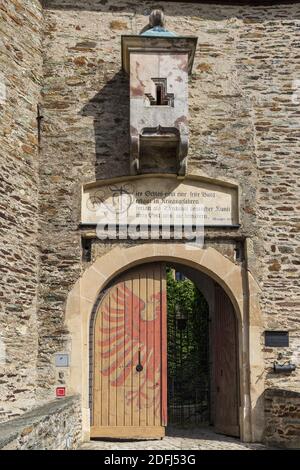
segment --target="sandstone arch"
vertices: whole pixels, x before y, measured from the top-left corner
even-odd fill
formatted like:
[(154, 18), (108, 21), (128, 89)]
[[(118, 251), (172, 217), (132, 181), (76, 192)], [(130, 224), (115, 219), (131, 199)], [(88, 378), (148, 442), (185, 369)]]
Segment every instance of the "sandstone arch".
[(71, 344), (70, 346), (71, 360), (69, 380), (67, 384), (68, 394), (78, 393), (82, 398), (83, 426), (82, 430), (85, 439), (89, 438), (90, 421), (89, 416), (88, 384), (89, 372), (89, 322), (93, 307), (102, 289), (117, 275), (131, 267), (149, 262), (162, 261), (177, 262), (203, 272), (208, 275), (221, 285), (232, 301), (238, 319), (240, 383), (241, 402), (240, 407), (240, 418), (241, 438), (245, 441), (260, 441), (263, 428), (263, 409), (261, 397), (264, 389), (264, 366), (260, 344), (262, 329), (261, 314), (258, 299), (258, 287), (251, 274), (240, 266), (234, 263), (213, 248), (201, 249), (192, 249), (181, 243), (145, 243), (127, 248), (117, 247), (106, 254), (97, 258), (76, 283), (68, 296), (65, 321), (70, 335)]

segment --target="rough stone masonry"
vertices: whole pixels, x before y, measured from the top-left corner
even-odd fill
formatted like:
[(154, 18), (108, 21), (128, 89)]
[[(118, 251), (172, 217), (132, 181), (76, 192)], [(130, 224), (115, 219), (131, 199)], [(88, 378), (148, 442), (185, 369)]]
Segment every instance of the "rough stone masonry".
[[(129, 174), (128, 108), (129, 103), (127, 78), (121, 70), (120, 47), (122, 34), (138, 34), (145, 25), (152, 5), (151, 1), (123, 0), (45, 0), (3, 0), (0, 7), (1, 53), (0, 57), (1, 167), (0, 189), (1, 281), (0, 380), (1, 420), (9, 419), (53, 399), (55, 387), (65, 381), (64, 373), (58, 374), (54, 366), (54, 354), (67, 348), (68, 333), (63, 325), (67, 293), (89, 264), (82, 259), (82, 234), (79, 229), (81, 184), (94, 180)], [(263, 335), (260, 343), (265, 355), (265, 387), (299, 392), (299, 362), (300, 353), (299, 324), (299, 273), (300, 251), (299, 241), (300, 103), (299, 4), (248, 6), (170, 2), (159, 2), (154, 5), (165, 10), (168, 28), (182, 35), (194, 35), (199, 38), (193, 71), (189, 86), (190, 131), (189, 170), (214, 178), (234, 180), (240, 187), (241, 227), (234, 234), (215, 230), (206, 242), (233, 260), (238, 240), (248, 239), (248, 268), (260, 286), (260, 298), (265, 330), (289, 330), (290, 346), (282, 349), (265, 348)], [(291, 375), (273, 375), (272, 366), (279, 352), (298, 366)], [(288, 419), (281, 432), (299, 440), (299, 427)], [(112, 245), (95, 242), (92, 246), (92, 258), (111, 249)], [(37, 120), (38, 103), (42, 118)]]

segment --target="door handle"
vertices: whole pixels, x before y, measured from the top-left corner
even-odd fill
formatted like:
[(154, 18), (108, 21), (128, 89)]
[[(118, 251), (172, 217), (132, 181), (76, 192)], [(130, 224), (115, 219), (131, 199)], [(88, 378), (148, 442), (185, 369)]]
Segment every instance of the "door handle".
[(141, 372), (143, 369), (143, 367), (141, 363), (141, 359), (140, 350), (138, 352), (138, 363), (136, 367), (136, 371), (139, 372)]

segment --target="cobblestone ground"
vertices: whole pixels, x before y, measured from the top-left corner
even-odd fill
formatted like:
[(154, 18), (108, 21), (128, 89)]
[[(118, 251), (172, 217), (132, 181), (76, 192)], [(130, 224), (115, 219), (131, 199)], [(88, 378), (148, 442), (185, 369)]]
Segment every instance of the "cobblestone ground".
[(209, 429), (196, 429), (192, 430), (178, 429), (172, 429), (167, 431), (167, 436), (162, 440), (108, 441), (101, 440), (86, 442), (81, 445), (80, 450), (265, 450), (268, 448), (262, 444), (242, 443), (237, 439), (215, 433)]

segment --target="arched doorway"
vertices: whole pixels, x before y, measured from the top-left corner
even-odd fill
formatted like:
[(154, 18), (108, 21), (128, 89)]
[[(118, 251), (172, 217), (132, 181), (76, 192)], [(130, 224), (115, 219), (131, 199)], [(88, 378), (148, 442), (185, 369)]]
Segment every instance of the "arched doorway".
[(105, 254), (98, 257), (83, 274), (74, 285), (68, 296), (66, 308), (66, 327), (69, 332), (70, 365), (68, 378), (66, 384), (68, 394), (79, 394), (81, 398), (82, 424), (82, 437), (85, 441), (90, 438), (91, 420), (91, 412), (89, 398), (89, 329), (91, 316), (100, 293), (116, 276), (133, 267), (145, 263), (163, 261), (182, 264), (208, 276), (222, 287), (230, 299), (236, 313), (238, 328), (238, 347), (240, 398), (240, 434), (243, 441), (261, 441), (264, 425), (263, 397), (264, 385), (264, 364), (260, 345), (263, 329), (261, 313), (259, 303), (259, 289), (250, 272), (243, 266), (234, 263), (213, 248), (197, 249), (189, 249), (182, 243), (158, 243), (143, 243), (128, 247), (118, 247), (111, 249)]
[[(91, 437), (140, 438), (146, 437), (159, 438), (164, 436), (167, 424), (195, 425), (214, 424), (217, 431), (239, 437), (238, 372), (237, 322), (232, 304), (224, 290), (216, 283), (212, 284), (214, 306), (208, 318), (209, 305), (194, 283), (187, 278), (177, 284), (176, 275), (184, 273), (184, 265), (178, 272), (178, 267), (161, 262), (141, 264), (114, 278), (100, 295), (93, 312), (90, 328), (90, 372)], [(197, 278), (197, 273), (193, 272), (191, 277)]]

